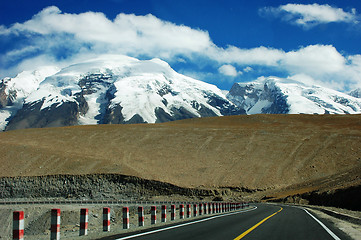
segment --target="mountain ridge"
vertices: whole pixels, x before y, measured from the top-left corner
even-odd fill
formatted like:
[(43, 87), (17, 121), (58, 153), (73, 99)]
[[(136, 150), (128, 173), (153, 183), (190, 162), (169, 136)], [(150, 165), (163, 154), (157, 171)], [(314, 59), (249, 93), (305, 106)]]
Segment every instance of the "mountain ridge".
[(232, 87), (227, 97), (238, 106), (243, 109), (249, 114), (259, 114), (263, 113), (274, 114), (357, 114), (361, 113), (361, 100), (347, 94), (339, 92), (335, 90), (315, 85), (309, 85), (294, 80), (275, 77), (262, 77), (255, 81), (244, 83), (235, 83)]
[(348, 95), (334, 90), (314, 85), (309, 85), (289, 79), (285, 79), (274, 77), (263, 77), (249, 83), (235, 83), (227, 93), (213, 85), (180, 74), (175, 71), (165, 62), (159, 59), (141, 60), (122, 55), (103, 55), (86, 61), (70, 65), (62, 68), (51, 66), (40, 68), (32, 72), (26, 71), (20, 73), (14, 78), (5, 78), (0, 81), (0, 130), (10, 130), (26, 128), (58, 127), (62, 126), (102, 124), (158, 123), (197, 117), (205, 117), (250, 114), (354, 114), (361, 113), (361, 99), (357, 98), (359, 91), (355, 90)]

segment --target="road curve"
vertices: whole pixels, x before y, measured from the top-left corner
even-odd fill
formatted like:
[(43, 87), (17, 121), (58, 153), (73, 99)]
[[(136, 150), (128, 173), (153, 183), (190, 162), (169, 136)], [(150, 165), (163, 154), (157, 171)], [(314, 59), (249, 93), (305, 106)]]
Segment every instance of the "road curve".
[(166, 226), (155, 230), (146, 230), (142, 233), (124, 234), (100, 239), (119, 240), (124, 239), (141, 240), (160, 240), (164, 239), (181, 240), (211, 239), (218, 240), (234, 239), (238, 240), (261, 239), (273, 240), (292, 239), (296, 240), (313, 239), (317, 240), (321, 239), (326, 240), (351, 239), (341, 231), (325, 220), (319, 219), (315, 216), (301, 208), (287, 206), (283, 206), (264, 204), (254, 204), (257, 208), (251, 211), (241, 211), (237, 213), (230, 213), (219, 215), (222, 217), (210, 217), (200, 220), (194, 220), (194, 222), (181, 223), (170, 227)]

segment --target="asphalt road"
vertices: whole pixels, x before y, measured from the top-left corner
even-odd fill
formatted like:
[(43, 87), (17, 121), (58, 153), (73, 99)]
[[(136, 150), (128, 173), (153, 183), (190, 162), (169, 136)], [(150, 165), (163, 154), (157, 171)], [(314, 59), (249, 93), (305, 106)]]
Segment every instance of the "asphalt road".
[[(129, 234), (111, 237), (106, 239), (162, 240), (163, 239), (182, 240), (205, 239), (210, 240), (245, 239), (286, 240), (292, 239), (294, 240), (315, 239), (319, 240), (350, 239), (350, 238), (326, 220), (317, 218), (317, 216), (313, 217), (303, 209), (293, 207), (262, 204), (254, 204), (258, 208), (252, 211), (233, 213), (228, 213), (210, 217), (192, 222), (183, 223), (169, 227), (167, 226), (154, 230), (149, 230), (142, 233), (137, 233), (139, 236)], [(328, 230), (321, 226), (322, 223)]]

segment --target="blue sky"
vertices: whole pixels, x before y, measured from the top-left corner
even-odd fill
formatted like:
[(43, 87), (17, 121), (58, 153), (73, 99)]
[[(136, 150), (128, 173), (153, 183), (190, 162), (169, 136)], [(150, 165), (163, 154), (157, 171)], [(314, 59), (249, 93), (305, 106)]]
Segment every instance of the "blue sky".
[(361, 2), (357, 0), (339, 1), (262, 1), (228, 0), (217, 1), (205, 0), (104, 0), (100, 1), (80, 0), (76, 1), (64, 0), (42, 1), (13, 0), (0, 2), (0, 77), (13, 76), (20, 71), (34, 69), (43, 65), (55, 64), (62, 66), (97, 55), (111, 53), (124, 54), (142, 59), (160, 58), (168, 62), (176, 71), (216, 85), (220, 88), (229, 90), (234, 82), (252, 81), (262, 76), (272, 76), (287, 77), (310, 84), (317, 84), (343, 91), (347, 91), (361, 86), (361, 14)]

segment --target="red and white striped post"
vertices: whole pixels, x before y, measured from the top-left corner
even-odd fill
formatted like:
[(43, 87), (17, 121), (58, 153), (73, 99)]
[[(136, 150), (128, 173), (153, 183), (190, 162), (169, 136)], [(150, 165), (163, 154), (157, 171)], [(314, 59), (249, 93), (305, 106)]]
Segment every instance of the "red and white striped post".
[(166, 205), (162, 205), (162, 211), (161, 218), (161, 222), (166, 222)]
[(194, 204), (193, 209), (193, 216), (196, 217), (197, 215), (197, 209), (198, 205), (196, 204)]
[(139, 206), (138, 209), (138, 217), (139, 227), (145, 226), (144, 225), (144, 211), (143, 207)]
[(189, 204), (187, 204), (187, 218), (190, 218), (191, 216), (191, 205)]
[(203, 212), (203, 205), (201, 202), (199, 205), (199, 215), (201, 216)]
[(110, 208), (108, 207), (104, 207), (103, 210), (103, 231), (106, 232), (110, 231)]
[(51, 232), (50, 239), (53, 240), (59, 240), (60, 238), (60, 227), (61, 219), (60, 214), (61, 216), (61, 210), (59, 209), (52, 209), (51, 212)]
[(179, 209), (180, 213), (179, 211), (180, 217), (180, 219), (184, 219), (184, 204), (180, 204), (180, 211)]
[(206, 203), (204, 203), (204, 213), (206, 216), (207, 212), (207, 208), (208, 204)]
[(79, 234), (80, 236), (87, 235), (88, 225), (88, 209), (86, 208), (82, 208), (80, 211), (80, 232)]
[(24, 238), (24, 212), (22, 211), (14, 211), (13, 214), (13, 239), (16, 240), (23, 240)]
[(212, 203), (212, 213), (214, 214), (216, 210), (216, 204), (214, 203)]
[(212, 206), (213, 204), (212, 203), (208, 203), (208, 214), (212, 214)]
[(171, 221), (174, 221), (175, 219), (176, 214), (176, 210), (175, 205), (171, 205)]
[(222, 203), (222, 213), (225, 212), (225, 203)]
[(151, 206), (151, 224), (156, 224), (156, 206)]
[(129, 229), (129, 207), (123, 207), (123, 229)]

